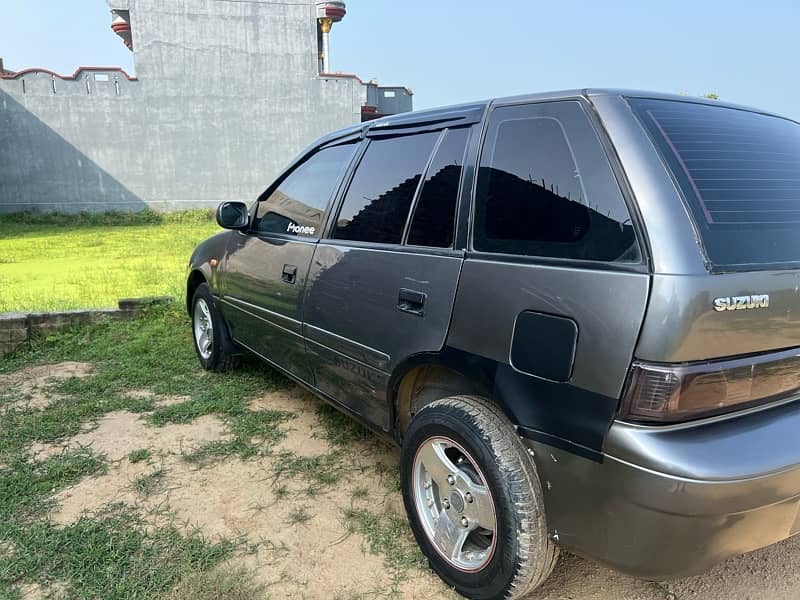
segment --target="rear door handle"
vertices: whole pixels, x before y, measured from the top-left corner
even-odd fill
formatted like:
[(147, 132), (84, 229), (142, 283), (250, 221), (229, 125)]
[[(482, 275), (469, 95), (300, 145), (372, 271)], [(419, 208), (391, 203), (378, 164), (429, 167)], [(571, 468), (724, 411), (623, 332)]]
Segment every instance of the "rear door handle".
[(296, 283), (297, 267), (293, 265), (285, 264), (283, 267), (282, 276), (282, 280), (287, 283), (292, 284)]
[(402, 311), (410, 313), (419, 316), (424, 316), (424, 307), (427, 296), (425, 293), (414, 290), (404, 288), (400, 288), (399, 292), (397, 308)]

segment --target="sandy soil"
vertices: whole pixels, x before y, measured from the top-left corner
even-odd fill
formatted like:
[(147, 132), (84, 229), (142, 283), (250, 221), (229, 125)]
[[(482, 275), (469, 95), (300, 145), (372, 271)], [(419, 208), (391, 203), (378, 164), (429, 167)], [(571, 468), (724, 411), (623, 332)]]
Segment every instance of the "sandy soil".
[(44, 600), (48, 598), (59, 598), (63, 597), (63, 586), (57, 583), (55, 583), (47, 587), (44, 587), (37, 583), (23, 585), (21, 588), (21, 596), (27, 600)]
[(58, 453), (65, 448), (87, 446), (92, 448), (95, 452), (105, 454), (110, 461), (119, 461), (134, 450), (148, 448), (163, 454), (179, 454), (193, 450), (203, 443), (226, 437), (226, 430), (223, 422), (215, 416), (204, 416), (194, 420), (191, 424), (178, 424), (155, 427), (147, 425), (140, 415), (123, 411), (110, 412), (99, 420), (96, 427), (90, 428), (61, 444), (32, 444), (31, 454), (39, 460)]
[(58, 364), (42, 365), (28, 368), (9, 375), (0, 376), (0, 390), (7, 391), (13, 394), (18, 400), (5, 404), (1, 408), (9, 408), (13, 407), (41, 409), (60, 397), (47, 390), (55, 383), (74, 377), (87, 377), (91, 372), (91, 365), (87, 363), (75, 362), (63, 362)]
[[(85, 480), (56, 496), (60, 506), (52, 516), (56, 522), (66, 524), (109, 503), (122, 501), (162, 515), (166, 507), (178, 523), (198, 528), (207, 536), (245, 537), (259, 546), (254, 553), (232, 559), (231, 566), (244, 566), (254, 571), (258, 580), (267, 583), (270, 598), (327, 599), (391, 588), (391, 574), (384, 566), (384, 556), (371, 554), (361, 534), (348, 532), (341, 510), (349, 505), (388, 515), (404, 514), (399, 493), (391, 492), (370, 469), (338, 486), (321, 488), (309, 497), (307, 481), (295, 478), (275, 481), (272, 464), (285, 449), (302, 456), (318, 456), (332, 451), (316, 415), (317, 401), (305, 392), (295, 389), (267, 395), (253, 402), (249, 408), (290, 410), (297, 417), (283, 425), (287, 434), (274, 455), (245, 461), (233, 458), (200, 469), (185, 462), (180, 454), (212, 439), (223, 439), (227, 435), (224, 423), (214, 416), (202, 417), (187, 425), (147, 426), (142, 416), (126, 412), (108, 413), (95, 427), (58, 446), (36, 446), (39, 456), (58, 451), (65, 445), (87, 445), (107, 455), (111, 463), (106, 475)], [(680, 581), (659, 584), (638, 581), (576, 556), (563, 555), (553, 575), (531, 598), (537, 600), (685, 600), (747, 599), (752, 600), (797, 600), (800, 596), (800, 537), (724, 563), (706, 575)], [(402, 599), (454, 599), (455, 595), (430, 572), (408, 572), (398, 586)], [(353, 448), (353, 461), (397, 465), (398, 450), (366, 442)], [(136, 494), (133, 484), (137, 478), (161, 468), (166, 472), (162, 485), (147, 496)], [(24, 377), (32, 379), (31, 386), (69, 370), (52, 366), (40, 371), (28, 370)], [(150, 460), (132, 464), (127, 457), (131, 451), (147, 447), (154, 453)], [(368, 496), (355, 500), (351, 494), (357, 487), (368, 487)], [(72, 366), (71, 376), (88, 373), (88, 366)], [(306, 522), (294, 522), (299, 511), (308, 514)], [(42, 591), (31, 587), (29, 597), (36, 598)], [(159, 399), (171, 403), (182, 401), (181, 397)], [(20, 378), (14, 385), (29, 385)]]
[[(202, 417), (187, 425), (173, 425), (157, 428), (146, 425), (141, 415), (118, 411), (105, 416), (94, 430), (79, 434), (63, 445), (37, 448), (39, 455), (60, 451), (65, 446), (90, 445), (95, 451), (106, 453), (112, 464), (107, 474), (87, 479), (55, 496), (60, 506), (52, 515), (54, 522), (68, 524), (113, 502), (123, 502), (146, 509), (161, 523), (165, 510), (171, 512), (174, 522), (201, 531), (210, 538), (246, 536), (249, 541), (260, 545), (255, 553), (232, 560), (234, 566), (245, 566), (255, 572), (258, 581), (266, 583), (272, 598), (330, 599), (334, 596), (391, 588), (391, 574), (384, 568), (382, 556), (370, 553), (361, 536), (347, 531), (340, 508), (349, 506), (366, 507), (373, 511), (397, 511), (401, 507), (392, 496), (387, 503), (385, 487), (377, 480), (376, 493), (356, 501), (350, 497), (353, 488), (365, 483), (357, 478), (337, 487), (323, 487), (312, 497), (307, 496), (308, 483), (300, 479), (274, 480), (271, 457), (243, 461), (234, 457), (204, 468), (191, 467), (179, 454), (202, 442), (224, 437), (224, 426), (214, 417)], [(316, 406), (308, 395), (276, 393), (255, 401), (251, 407), (290, 410), (297, 416), (284, 427), (288, 436), (277, 445), (276, 456), (287, 449), (303, 456), (314, 456), (331, 451), (315, 413)], [(400, 587), (403, 598), (451, 598), (455, 597), (431, 573), (409, 573)], [(162, 487), (142, 499), (132, 486), (137, 478), (160, 469), (167, 470)], [(131, 464), (126, 455), (137, 448), (150, 448), (155, 455), (148, 461)], [(310, 515), (304, 523), (292, 522), (299, 510)], [(276, 490), (283, 485), (288, 489), (279, 499)]]

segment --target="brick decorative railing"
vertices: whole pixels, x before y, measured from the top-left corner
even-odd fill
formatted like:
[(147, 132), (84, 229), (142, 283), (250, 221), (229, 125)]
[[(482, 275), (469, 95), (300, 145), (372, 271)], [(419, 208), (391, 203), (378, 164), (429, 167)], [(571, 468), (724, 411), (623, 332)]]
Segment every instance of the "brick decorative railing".
[(100, 309), (47, 312), (23, 313), (14, 312), (8, 313), (0, 313), (0, 357), (15, 351), (24, 346), (33, 335), (44, 334), (89, 323), (95, 323), (110, 320), (122, 320), (137, 317), (143, 308), (156, 304), (165, 304), (173, 302), (173, 298), (169, 296), (163, 297), (133, 298), (120, 300), (116, 309)]

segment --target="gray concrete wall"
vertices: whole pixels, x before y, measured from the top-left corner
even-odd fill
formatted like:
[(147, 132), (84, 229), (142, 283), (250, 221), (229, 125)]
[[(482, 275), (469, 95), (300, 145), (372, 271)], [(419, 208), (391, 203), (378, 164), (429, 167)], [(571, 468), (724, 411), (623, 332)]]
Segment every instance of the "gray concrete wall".
[(124, 73), (112, 71), (81, 71), (71, 80), (38, 71), (0, 80), (0, 212), (43, 211), (174, 209), (214, 205), (223, 200), (252, 201), (297, 152), (323, 133), (359, 121), (368, 88), (354, 77), (319, 77), (314, 0), (287, 2), (272, 0), (237, 2), (214, 0), (111, 0), (112, 8), (130, 8), (137, 79), (130, 81)]

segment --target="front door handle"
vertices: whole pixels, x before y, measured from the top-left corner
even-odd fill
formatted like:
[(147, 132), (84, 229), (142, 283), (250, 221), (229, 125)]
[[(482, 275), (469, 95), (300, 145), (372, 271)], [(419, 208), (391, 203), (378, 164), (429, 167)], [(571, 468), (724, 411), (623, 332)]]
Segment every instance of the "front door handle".
[(297, 267), (293, 265), (285, 264), (283, 267), (282, 276), (282, 280), (287, 283), (292, 284), (296, 282), (297, 271)]
[(397, 308), (402, 311), (410, 313), (419, 316), (424, 316), (424, 307), (427, 295), (425, 293), (414, 290), (404, 288), (400, 288), (399, 292)]

